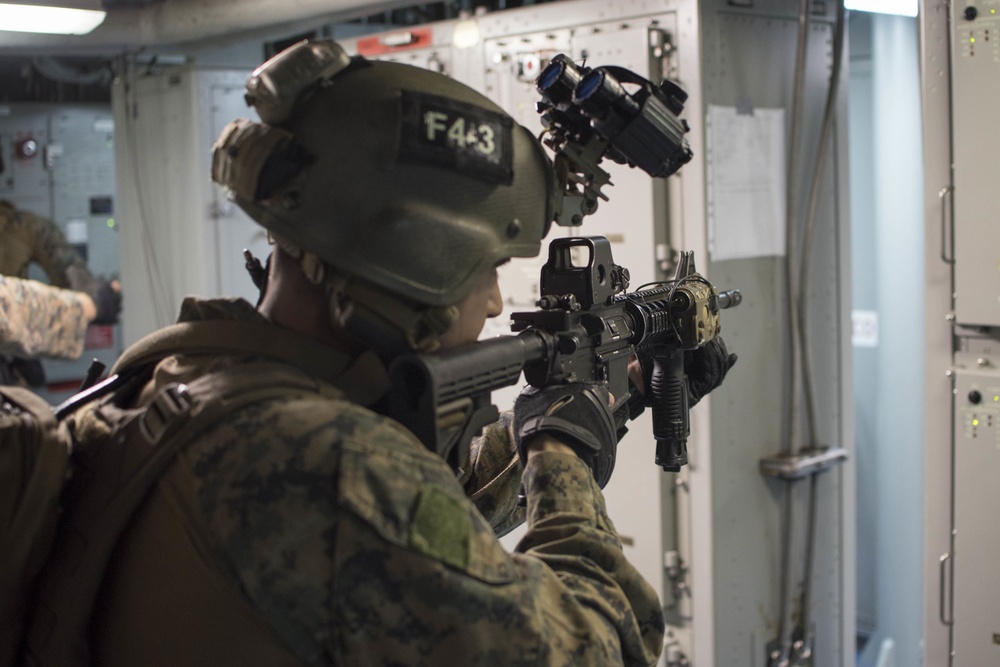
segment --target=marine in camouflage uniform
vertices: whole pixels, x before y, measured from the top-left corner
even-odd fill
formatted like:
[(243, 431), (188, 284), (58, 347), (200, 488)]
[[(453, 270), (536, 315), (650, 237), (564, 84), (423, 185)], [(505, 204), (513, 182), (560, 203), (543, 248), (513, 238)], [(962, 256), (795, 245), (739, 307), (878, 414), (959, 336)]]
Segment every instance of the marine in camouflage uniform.
[[(270, 324), (243, 301), (185, 302), (180, 321), (238, 320), (247, 340), (268, 340), (267, 351), (254, 356), (172, 355), (157, 365), (153, 386), (189, 380), (229, 364), (249, 364), (288, 357), (325, 359), (302, 370), (317, 379), (315, 393), (248, 406), (196, 440), (170, 469), (134, 520), (103, 583), (103, 595), (93, 622), (94, 665), (260, 664), (359, 665), (644, 665), (656, 662), (664, 626), (657, 595), (627, 561), (590, 470), (575, 455), (543, 452), (532, 458), (523, 472), (529, 530), (512, 555), (495, 538), (523, 520), (515, 501), (523, 473), (511, 443), (509, 413), (473, 443), (461, 478), (405, 429), (378, 413), (379, 404), (368, 388), (386, 383), (376, 364), (365, 381), (336, 386), (350, 358), (331, 363), (331, 351), (298, 334)], [(93, 412), (78, 416), (78, 437), (91, 437), (105, 428)]]
[(8, 201), (0, 199), (0, 238), (4, 239), (0, 247), (0, 275), (27, 278), (29, 265), (36, 262), (43, 270), (53, 286), (63, 288), (74, 287), (73, 273), (89, 277), (89, 272), (81, 257), (69, 244), (59, 228), (52, 221), (31, 212), (18, 209)]

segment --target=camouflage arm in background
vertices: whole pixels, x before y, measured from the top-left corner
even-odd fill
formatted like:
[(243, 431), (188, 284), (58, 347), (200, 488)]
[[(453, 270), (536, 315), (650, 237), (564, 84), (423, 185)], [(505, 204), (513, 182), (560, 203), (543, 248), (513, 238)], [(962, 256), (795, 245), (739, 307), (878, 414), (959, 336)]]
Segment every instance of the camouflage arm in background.
[(82, 354), (88, 322), (84, 314), (83, 295), (72, 291), (54, 288), (36, 281), (0, 276), (0, 353), (25, 358), (44, 356), (75, 360)]

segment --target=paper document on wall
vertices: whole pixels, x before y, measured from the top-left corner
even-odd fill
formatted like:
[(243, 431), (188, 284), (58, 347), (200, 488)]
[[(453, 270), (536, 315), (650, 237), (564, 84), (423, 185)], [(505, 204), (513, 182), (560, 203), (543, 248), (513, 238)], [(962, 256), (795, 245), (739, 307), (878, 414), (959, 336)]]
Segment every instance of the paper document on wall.
[(709, 252), (713, 261), (764, 256), (783, 256), (785, 252), (786, 184), (785, 109), (753, 109), (751, 114), (740, 114), (735, 107), (709, 106), (706, 124), (707, 155)]

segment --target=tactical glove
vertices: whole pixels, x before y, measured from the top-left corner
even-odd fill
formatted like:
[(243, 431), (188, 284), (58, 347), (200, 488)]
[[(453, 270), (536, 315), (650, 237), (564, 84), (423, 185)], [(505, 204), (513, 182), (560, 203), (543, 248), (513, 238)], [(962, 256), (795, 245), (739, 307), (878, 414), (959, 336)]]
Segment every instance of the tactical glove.
[(117, 322), (121, 307), (121, 294), (114, 289), (110, 281), (96, 278), (82, 265), (72, 265), (65, 271), (71, 289), (77, 291), (85, 293), (91, 298), (95, 306), (97, 313), (93, 324), (113, 324)]
[(527, 460), (525, 442), (538, 433), (546, 433), (567, 445), (590, 467), (598, 484), (602, 488), (607, 484), (614, 467), (618, 439), (616, 426), (609, 404), (610, 398), (606, 383), (571, 383), (540, 388), (528, 387), (521, 393), (514, 405), (514, 430), (517, 449), (523, 463)]
[[(722, 337), (716, 337), (700, 348), (684, 352), (684, 371), (688, 381), (688, 404), (691, 408), (703, 397), (722, 384), (727, 373), (737, 361), (737, 354), (729, 354)], [(636, 354), (641, 366), (644, 386), (642, 390), (644, 396), (643, 403), (647, 408), (650, 404), (651, 396), (649, 391), (653, 372), (653, 350), (649, 348), (637, 348)]]
[(121, 294), (112, 287), (111, 283), (105, 280), (101, 280), (96, 291), (96, 297), (92, 297), (96, 306), (97, 314), (94, 320), (94, 324), (113, 324), (117, 322), (121, 308)]
[(693, 406), (703, 397), (722, 384), (727, 373), (737, 361), (737, 354), (729, 354), (722, 337), (716, 337), (703, 346), (695, 350), (685, 352), (684, 363), (684, 369), (688, 379), (689, 406)]

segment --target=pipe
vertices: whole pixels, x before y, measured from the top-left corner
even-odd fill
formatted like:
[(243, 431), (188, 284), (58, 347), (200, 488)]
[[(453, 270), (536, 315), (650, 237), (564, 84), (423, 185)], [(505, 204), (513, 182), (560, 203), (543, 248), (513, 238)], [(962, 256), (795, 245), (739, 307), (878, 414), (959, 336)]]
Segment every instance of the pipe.
[(104, 22), (88, 35), (51, 35), (0, 31), (0, 55), (111, 55), (151, 48), (202, 45), (244, 33), (267, 31), (273, 34), (289, 27), (309, 22), (318, 24), (339, 22), (356, 19), (393, 8), (413, 4), (404, 0), (342, 0), (334, 4), (326, 0), (299, 0), (287, 3), (270, 0), (165, 0), (142, 8), (110, 8)]
[[(807, 259), (812, 247), (822, 175), (836, 108), (844, 49), (844, 35), (846, 28), (846, 13), (844, 0), (837, 0), (832, 71), (821, 129), (813, 180), (811, 185), (800, 267), (798, 303), (801, 341), (803, 385), (807, 415), (808, 448), (818, 447), (813, 391), (813, 380), (811, 375), (805, 326), (806, 319)], [(801, 596), (798, 633), (804, 643), (796, 652), (804, 662), (811, 658), (813, 648), (811, 635), (812, 615), (812, 604), (811, 593), (814, 558), (815, 525), (817, 518), (818, 473), (814, 473), (810, 478), (807, 547), (803, 587)]]

